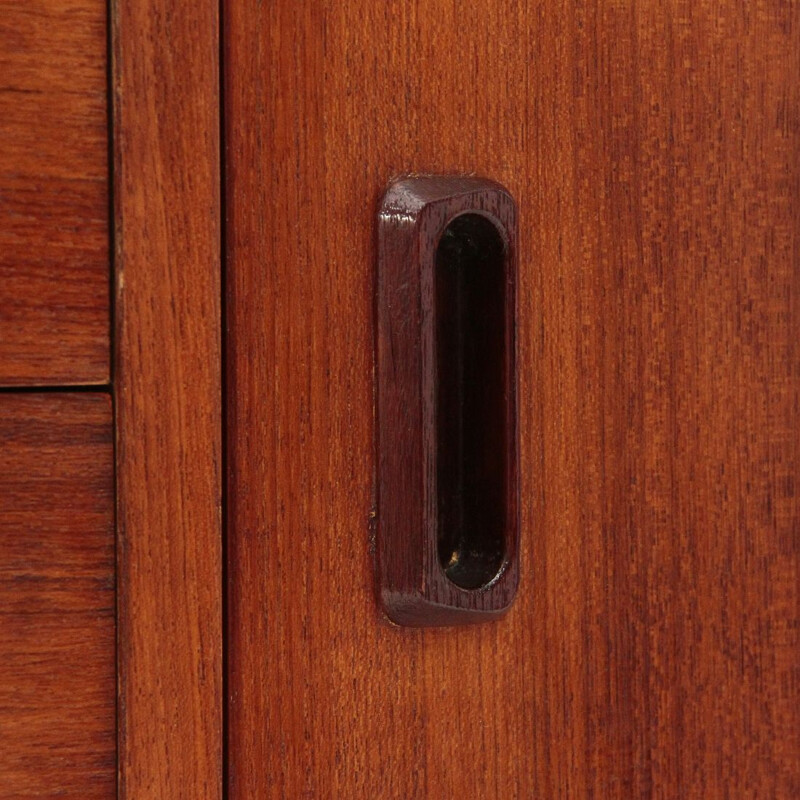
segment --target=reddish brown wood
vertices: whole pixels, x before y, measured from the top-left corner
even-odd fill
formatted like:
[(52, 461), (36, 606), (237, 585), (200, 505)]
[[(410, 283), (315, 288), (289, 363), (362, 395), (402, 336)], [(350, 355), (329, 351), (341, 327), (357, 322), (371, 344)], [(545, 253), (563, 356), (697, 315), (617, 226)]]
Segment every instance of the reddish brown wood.
[(217, 2), (179, 4), (171, 0), (116, 0), (113, 5), (116, 292), (115, 375), (117, 439), (120, 796), (131, 800), (173, 798), (220, 798), (222, 786), (221, 482), (220, 473), (221, 443), (219, 122)]
[(113, 441), (110, 397), (100, 394), (0, 394), (0, 797), (114, 798), (115, 792), (115, 667)]
[[(408, 625), (449, 625), (492, 620), (508, 611), (518, 585), (518, 500), (515, 369), (516, 208), (504, 188), (486, 179), (419, 175), (393, 182), (382, 199), (377, 219), (376, 346), (377, 571), (383, 607), (393, 622)], [(468, 231), (470, 239), (449, 245), (458, 250), (455, 263), (445, 262), (445, 231), (453, 232), (456, 218), (469, 226), (468, 214), (477, 215), (490, 227)], [(467, 332), (474, 317), (478, 338), (500, 350), (482, 354)], [(449, 293), (446, 271), (473, 272)], [(466, 279), (479, 286), (478, 272), (484, 275), (481, 298), (470, 299)], [(469, 246), (482, 249), (477, 263), (467, 263)], [(492, 279), (500, 292), (487, 290)], [(477, 363), (470, 369), (467, 350)], [(500, 246), (496, 257), (490, 252), (493, 244)]]
[(33, 0), (24, 3), (0, 0), (0, 249), (0, 385), (103, 384), (109, 380), (109, 279), (106, 4), (103, 0)]
[[(793, 797), (799, 795), (798, 490), (800, 467), (800, 320), (797, 233), (800, 228), (800, 6), (785, 3), (631, 2), (413, 2), (260, 3), (254, 0), (225, 5), (230, 474), (228, 591), (230, 797), (726, 797)], [(374, 212), (388, 179), (407, 172), (488, 174), (508, 187), (519, 206), (519, 393), (521, 509), (520, 588), (512, 610), (496, 624), (422, 630), (384, 626), (375, 597), (372, 557)]]

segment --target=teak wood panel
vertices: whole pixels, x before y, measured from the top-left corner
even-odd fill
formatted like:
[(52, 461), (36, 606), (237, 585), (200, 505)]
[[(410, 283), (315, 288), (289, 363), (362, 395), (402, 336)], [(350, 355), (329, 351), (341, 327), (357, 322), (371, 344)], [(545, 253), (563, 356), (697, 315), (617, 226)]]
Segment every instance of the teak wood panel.
[(115, 794), (116, 751), (115, 682), (113, 440), (111, 401), (107, 394), (0, 394), (0, 797), (114, 798)]
[(116, 403), (119, 669), (119, 795), (122, 800), (185, 798), (220, 799), (222, 791), (222, 710), (221, 365), (220, 138), (218, 2), (205, 0), (187, 6), (172, 0), (114, 0), (112, 7), (114, 152), (115, 330), (115, 399)]
[[(224, 51), (227, 155), (229, 512), (228, 516), (229, 797), (641, 797), (797, 796), (798, 770), (798, 449), (800, 369), (800, 127), (800, 9), (797, 5), (694, 2), (546, 3), (265, 3), (251, 1), (226, 6)], [(373, 568), (373, 297), (377, 203), (391, 176), (406, 173), (480, 173), (506, 184), (520, 205), (519, 346), (522, 547), (520, 592), (509, 615), (497, 624), (425, 631), (390, 627), (378, 614)]]
[(0, 385), (104, 384), (109, 380), (110, 275), (109, 252), (109, 165), (107, 123), (107, 3), (103, 0), (0, 0), (0, 249)]

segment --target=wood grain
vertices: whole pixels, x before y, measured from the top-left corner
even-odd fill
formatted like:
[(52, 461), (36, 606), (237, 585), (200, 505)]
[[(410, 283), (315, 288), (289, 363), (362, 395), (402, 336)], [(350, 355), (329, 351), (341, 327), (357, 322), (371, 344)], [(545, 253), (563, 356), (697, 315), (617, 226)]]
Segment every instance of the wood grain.
[(186, 7), (169, 0), (117, 0), (112, 5), (114, 113), (116, 289), (115, 372), (118, 484), (119, 763), (120, 797), (132, 800), (172, 798), (220, 798), (222, 786), (221, 479), (220, 166), (217, 3), (203, 2)]
[[(800, 82), (800, 7), (776, 1), (752, 5), (693, 2), (481, 3), (249, 2), (225, 6), (229, 341), (229, 797), (794, 797), (800, 792), (798, 739), (798, 492), (800, 408)], [(372, 295), (376, 204), (390, 176), (405, 173), (480, 173), (504, 183), (518, 201), (520, 216), (521, 583), (515, 606), (501, 623), (445, 630), (396, 629), (382, 623), (375, 597), (370, 535), (373, 497)]]
[(107, 122), (107, 9), (104, 0), (33, 0), (23, 3), (0, 0), (0, 187), (0, 385), (105, 384), (109, 379), (109, 176)]
[(0, 716), (0, 798), (46, 797), (111, 798), (115, 796), (115, 667), (113, 439), (110, 396), (92, 393), (0, 394)]

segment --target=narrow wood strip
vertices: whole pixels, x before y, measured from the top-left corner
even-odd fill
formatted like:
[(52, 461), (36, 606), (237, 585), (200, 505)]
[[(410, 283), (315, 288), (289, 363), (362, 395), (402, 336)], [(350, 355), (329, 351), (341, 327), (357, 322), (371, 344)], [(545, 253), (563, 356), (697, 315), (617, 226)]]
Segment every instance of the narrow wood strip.
[(118, 490), (118, 565), (119, 773), (121, 798), (221, 798), (222, 752), (221, 543), (221, 379), (218, 5), (208, 1), (179, 6), (174, 0), (114, 0), (112, 12), (116, 301), (115, 371)]

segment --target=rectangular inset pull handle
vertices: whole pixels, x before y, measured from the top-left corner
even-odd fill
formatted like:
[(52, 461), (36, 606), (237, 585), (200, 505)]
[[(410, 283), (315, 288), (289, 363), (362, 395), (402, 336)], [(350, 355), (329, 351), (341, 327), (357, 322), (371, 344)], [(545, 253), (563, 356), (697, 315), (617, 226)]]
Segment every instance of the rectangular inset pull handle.
[(391, 620), (403, 625), (448, 625), (480, 621), (502, 615), (513, 601), (519, 579), (518, 464), (516, 405), (516, 207), (506, 189), (486, 179), (458, 177), (414, 177), (394, 181), (384, 196), (378, 218), (377, 354), (378, 576), (383, 607)]

